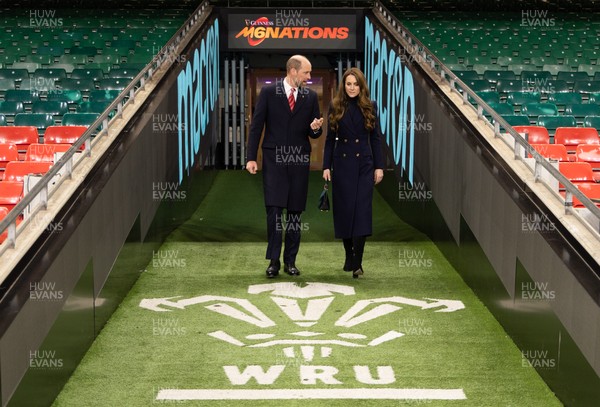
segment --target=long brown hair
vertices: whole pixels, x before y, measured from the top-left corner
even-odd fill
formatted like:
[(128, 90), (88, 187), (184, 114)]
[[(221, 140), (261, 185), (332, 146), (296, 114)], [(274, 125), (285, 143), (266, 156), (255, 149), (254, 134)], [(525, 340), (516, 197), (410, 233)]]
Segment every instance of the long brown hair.
[(349, 98), (345, 90), (345, 84), (347, 77), (351, 75), (355, 77), (360, 90), (357, 102), (364, 118), (365, 126), (366, 130), (371, 131), (375, 128), (375, 113), (370, 99), (369, 92), (364, 75), (359, 68), (352, 67), (346, 70), (343, 75), (341, 83), (339, 85), (337, 93), (332, 102), (329, 117), (329, 126), (335, 131), (337, 131), (339, 122), (343, 116), (347, 107)]

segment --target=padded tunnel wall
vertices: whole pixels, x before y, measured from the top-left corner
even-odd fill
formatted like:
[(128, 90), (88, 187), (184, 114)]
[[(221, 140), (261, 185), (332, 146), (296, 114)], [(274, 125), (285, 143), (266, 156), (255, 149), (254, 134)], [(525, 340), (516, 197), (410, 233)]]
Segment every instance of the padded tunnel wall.
[[(395, 182), (387, 181), (380, 189), (381, 193), (403, 218), (428, 234), (500, 322), (522, 351), (523, 364), (534, 366), (565, 405), (593, 405), (599, 398), (600, 342), (598, 333), (600, 326), (599, 286), (596, 274), (600, 268), (538, 198), (525, 185), (421, 68), (415, 58), (407, 53), (386, 23), (373, 14), (365, 20), (365, 72), (373, 98), (378, 102), (381, 128), (386, 143), (387, 157), (397, 176)], [(425, 193), (420, 195), (433, 198), (411, 203), (406, 191)]]
[(129, 290), (166, 234), (197, 207), (201, 185), (212, 180), (212, 171), (200, 171), (211, 159), (218, 130), (219, 48), (219, 23), (213, 16), (190, 32), (193, 37), (183, 53), (171, 58), (169, 70), (141, 108), (99, 161), (71, 199), (54, 220), (57, 227), (43, 235), (29, 251), (11, 275), (0, 305), (0, 393), (2, 406), (47, 406), (52, 402), (107, 320)]

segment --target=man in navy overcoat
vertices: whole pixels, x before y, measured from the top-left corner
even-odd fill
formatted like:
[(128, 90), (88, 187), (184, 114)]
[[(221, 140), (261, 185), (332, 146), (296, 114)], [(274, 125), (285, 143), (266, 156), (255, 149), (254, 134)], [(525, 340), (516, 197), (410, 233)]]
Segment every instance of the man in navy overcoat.
[[(256, 104), (250, 128), (247, 150), (247, 170), (252, 174), (256, 174), (258, 166), (256, 161), (262, 131), (265, 130), (262, 144), (264, 197), (267, 215), (267, 232), (268, 244), (265, 258), (271, 261), (266, 271), (268, 279), (278, 275), (280, 267), (280, 255), (285, 230), (285, 244), (283, 256), (284, 271), (291, 275), (300, 275), (299, 271), (295, 264), (296, 257), (299, 249), (302, 225), (301, 214), (306, 206), (311, 149), (310, 138), (317, 138), (323, 133), (321, 128), (323, 121), (320, 112), (317, 93), (305, 87), (313, 67), (305, 56), (295, 55), (288, 60), (286, 66), (286, 76), (283, 80), (262, 88)], [(286, 209), (285, 219), (283, 213)]]

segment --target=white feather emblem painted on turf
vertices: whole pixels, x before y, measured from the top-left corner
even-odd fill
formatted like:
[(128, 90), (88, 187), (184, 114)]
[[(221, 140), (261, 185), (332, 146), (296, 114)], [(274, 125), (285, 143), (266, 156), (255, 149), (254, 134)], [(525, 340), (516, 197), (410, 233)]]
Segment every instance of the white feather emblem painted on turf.
[[(348, 297), (356, 294), (353, 286), (310, 282), (304, 286), (291, 282), (260, 284), (249, 286), (248, 293), (255, 295), (270, 292), (272, 301), (290, 320), (300, 327), (307, 328), (316, 325), (333, 302), (337, 293)], [(338, 334), (336, 338), (321, 338), (323, 333), (308, 331), (288, 333), (286, 339), (276, 338), (274, 334), (253, 334), (241, 339), (234, 337), (221, 329), (207, 334), (214, 338), (241, 347), (259, 348), (284, 345), (283, 353), (288, 357), (294, 357), (297, 353), (293, 347), (298, 346), (303, 359), (311, 362), (315, 355), (315, 346), (319, 346), (319, 356), (330, 357), (333, 346), (352, 347), (362, 347), (375, 346), (405, 336), (402, 332), (391, 330), (375, 338), (370, 339), (360, 333), (346, 332)], [(211, 311), (242, 321), (260, 328), (268, 328), (276, 326), (275, 322), (248, 300), (223, 296), (204, 295), (192, 298), (173, 300), (180, 297), (149, 299), (142, 299), (139, 306), (157, 312), (169, 312), (173, 309), (184, 309), (191, 305), (211, 303), (204, 307)], [(433, 309), (437, 312), (453, 312), (466, 308), (461, 301), (436, 299), (412, 299), (398, 296), (364, 300), (359, 300), (337, 319), (334, 325), (339, 327), (352, 328), (400, 310), (404, 306), (415, 306), (424, 310)], [(306, 303), (303, 311), (300, 301)]]

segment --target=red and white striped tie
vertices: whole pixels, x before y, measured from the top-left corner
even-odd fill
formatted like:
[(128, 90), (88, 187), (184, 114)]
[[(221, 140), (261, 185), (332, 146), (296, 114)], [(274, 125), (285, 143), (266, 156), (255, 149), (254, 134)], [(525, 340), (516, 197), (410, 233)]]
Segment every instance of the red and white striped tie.
[(293, 112), (295, 104), (294, 94), (295, 90), (295, 88), (291, 88), (291, 90), (288, 99), (289, 104), (290, 108), (291, 111)]

